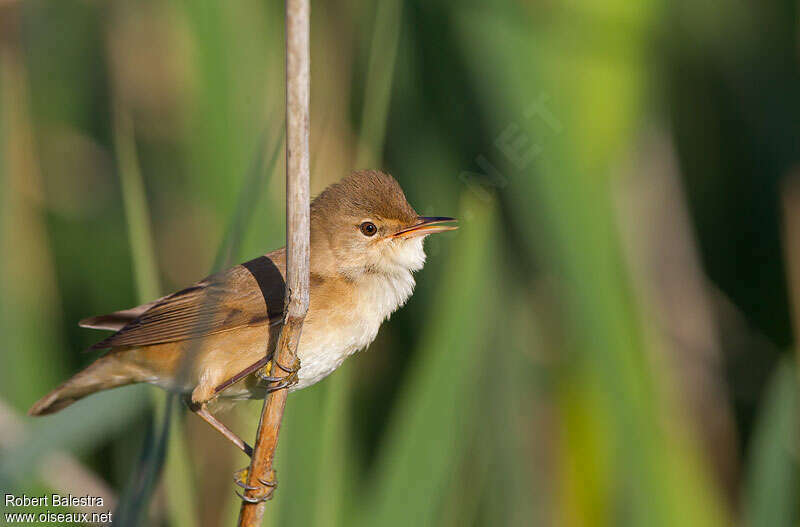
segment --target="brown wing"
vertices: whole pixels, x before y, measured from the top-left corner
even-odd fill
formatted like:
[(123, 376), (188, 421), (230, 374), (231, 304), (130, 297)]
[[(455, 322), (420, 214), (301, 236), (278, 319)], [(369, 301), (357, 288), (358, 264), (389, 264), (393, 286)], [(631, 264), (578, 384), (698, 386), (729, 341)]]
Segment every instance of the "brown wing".
[[(285, 254), (281, 249), (209, 277), (188, 288), (156, 301), (139, 315), (140, 308), (119, 312), (123, 314), (134, 313), (139, 314), (116, 333), (94, 345), (93, 349), (151, 345), (197, 338), (243, 327), (282, 322), (284, 292)], [(104, 323), (105, 317), (95, 317), (86, 321), (100, 320), (99, 326)], [(113, 314), (106, 317), (115, 318)]]
[(78, 324), (82, 328), (119, 331), (125, 326), (140, 316), (151, 308), (165, 300), (169, 295), (150, 302), (130, 309), (114, 312), (109, 314), (90, 317), (80, 320)]

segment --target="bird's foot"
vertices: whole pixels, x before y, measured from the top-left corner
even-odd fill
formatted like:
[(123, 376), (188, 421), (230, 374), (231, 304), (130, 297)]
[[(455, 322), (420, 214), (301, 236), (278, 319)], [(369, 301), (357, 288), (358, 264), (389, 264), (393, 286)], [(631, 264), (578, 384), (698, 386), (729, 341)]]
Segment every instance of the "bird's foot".
[(272, 499), (274, 490), (277, 486), (277, 478), (274, 470), (271, 470), (266, 479), (256, 478), (261, 485), (257, 486), (247, 484), (249, 473), (249, 466), (235, 472), (233, 479), (235, 484), (246, 491), (256, 494), (255, 496), (248, 496), (237, 491), (234, 492), (244, 501), (251, 503), (258, 503)]
[[(300, 367), (300, 358), (296, 358), (291, 368), (283, 366), (275, 360), (271, 360), (262, 368), (257, 371), (257, 377), (262, 381), (266, 383), (276, 383), (267, 387), (268, 393), (293, 386), (299, 382), (298, 374)], [(288, 374), (282, 377), (271, 376), (273, 364)]]

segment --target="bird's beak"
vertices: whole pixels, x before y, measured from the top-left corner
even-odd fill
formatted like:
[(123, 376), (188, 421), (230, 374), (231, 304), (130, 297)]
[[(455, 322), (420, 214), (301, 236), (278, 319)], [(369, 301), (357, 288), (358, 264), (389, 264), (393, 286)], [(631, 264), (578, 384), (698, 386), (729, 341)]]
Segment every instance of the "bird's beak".
[(458, 219), (447, 217), (418, 217), (418, 222), (412, 226), (401, 230), (395, 233), (393, 237), (405, 238), (409, 238), (417, 236), (422, 236), (435, 233), (455, 230), (459, 227), (451, 225), (442, 225), (442, 223), (454, 222)]

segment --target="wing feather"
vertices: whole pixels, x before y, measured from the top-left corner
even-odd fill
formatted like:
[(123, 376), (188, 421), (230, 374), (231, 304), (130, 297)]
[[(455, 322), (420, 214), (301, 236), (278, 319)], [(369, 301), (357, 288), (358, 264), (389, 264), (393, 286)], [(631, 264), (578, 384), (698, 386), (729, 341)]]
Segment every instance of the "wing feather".
[(190, 287), (143, 306), (103, 316), (93, 317), (81, 322), (89, 326), (107, 328), (125, 321), (115, 334), (94, 345), (92, 349), (144, 346), (191, 339), (256, 325), (282, 323), (285, 265), (285, 253), (281, 250), (248, 262), (207, 278)]
[(123, 310), (108, 314), (90, 317), (80, 320), (78, 324), (80, 327), (92, 329), (118, 331), (157, 304), (163, 301), (167, 296), (131, 309)]

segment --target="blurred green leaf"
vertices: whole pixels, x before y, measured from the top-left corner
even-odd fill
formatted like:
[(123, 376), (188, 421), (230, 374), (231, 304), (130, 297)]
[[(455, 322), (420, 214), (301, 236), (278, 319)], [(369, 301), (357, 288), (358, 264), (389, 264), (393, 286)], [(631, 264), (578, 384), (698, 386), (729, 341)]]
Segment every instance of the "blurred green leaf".
[(83, 401), (45, 419), (31, 419), (27, 429), (27, 438), (24, 443), (3, 452), (0, 462), (0, 488), (12, 488), (17, 486), (17, 482), (28, 479), (45, 453), (56, 450), (75, 452), (86, 452), (90, 451), (111, 436), (122, 433), (138, 418), (146, 407), (148, 402), (147, 388), (139, 386), (122, 388), (109, 391), (100, 396), (88, 397)]
[(365, 82), (363, 107), (361, 109), (361, 126), (359, 132), (359, 145), (354, 169), (372, 168), (382, 157), (386, 132), (386, 126), (398, 45), (402, 21), (402, 3), (397, 0), (382, 0), (376, 3), (376, 10), (369, 50), (369, 55)]
[(480, 386), (477, 381), (482, 368), (490, 368), (492, 354), (496, 351), (487, 336), (492, 324), (497, 322), (497, 295), (490, 276), (495, 266), (495, 208), (466, 195), (459, 216), (465, 219), (457, 236), (453, 237), (454, 248), (440, 287), (440, 295), (428, 314), (418, 350), (408, 370), (408, 378), (398, 398), (371, 481), (363, 490), (363, 497), (359, 502), (359, 525), (435, 525), (442, 505), (441, 498), (452, 481), (456, 465), (465, 453), (470, 439), (463, 432), (474, 410), (465, 403)]
[(245, 175), (240, 186), (239, 196), (227, 231), (217, 252), (212, 272), (216, 272), (236, 264), (235, 260), (240, 257), (241, 247), (244, 237), (259, 204), (262, 200), (269, 181), (275, 172), (285, 134), (285, 128), (281, 128), (280, 134), (274, 145), (269, 149), (270, 153), (267, 157), (267, 130), (263, 132), (262, 139), (259, 143), (251, 168)]
[(27, 74), (18, 48), (13, 41), (0, 43), (0, 104), (2, 119), (0, 123), (2, 186), (0, 208), (0, 322), (0, 345), (5, 352), (0, 354), (0, 388), (4, 397), (19, 410), (23, 410), (58, 381), (64, 363), (60, 327), (59, 297), (45, 214), (41, 201), (37, 196), (43, 190), (34, 134), (34, 123), (30, 113)]
[(151, 301), (161, 296), (161, 288), (156, 257), (154, 248), (149, 208), (136, 153), (134, 125), (127, 110), (117, 102), (113, 116), (114, 121), (113, 126), (114, 147), (117, 157), (122, 196), (133, 260), (133, 266), (140, 303), (145, 303)]
[[(351, 425), (352, 391), (353, 387), (352, 364), (346, 364), (339, 368), (317, 393), (322, 410), (321, 417), (314, 421), (320, 428), (320, 435), (325, 438), (319, 453), (319, 468), (314, 495), (315, 510), (314, 525), (322, 527), (350, 524), (346, 516), (357, 506), (357, 502), (347, 491), (357, 483), (357, 458), (353, 450)], [(371, 26), (371, 35), (367, 68), (355, 166), (356, 169), (380, 166), (384, 147), (387, 120), (400, 31), (402, 24), (402, 4), (396, 0), (383, 0), (377, 4), (373, 22)]]
[(283, 51), (281, 32), (282, 17), (279, 4), (266, 5), (253, 0), (229, 4), (186, 1), (177, 2), (185, 16), (196, 51), (193, 56), (193, 97), (188, 101), (190, 121), (186, 131), (188, 176), (187, 183), (203, 203), (216, 209), (220, 217), (227, 218), (235, 209), (237, 186), (230, 181), (248, 173), (267, 114), (267, 109), (284, 106), (281, 95), (282, 75), (272, 73), (282, 71)]
[[(676, 143), (708, 276), (759, 331), (783, 348), (789, 340), (775, 195), (777, 183), (796, 164), (797, 98), (796, 8), (792, 2), (663, 3), (658, 1), (441, 3), (385, 1), (318, 4), (312, 14), (312, 154), (325, 181), (340, 177), (322, 163), (391, 168), (419, 213), (450, 214), (462, 193), (476, 203), (489, 198), (498, 224), (480, 253), (475, 218), (464, 219), (460, 233), (426, 241), (429, 260), (412, 300), (381, 329), (380, 352), (348, 361), (327, 381), (291, 396), (278, 453), (279, 491), (267, 510), (268, 522), (282, 527), (365, 524), (504, 525), (793, 525), (798, 522), (797, 409), (791, 367), (782, 364), (767, 390), (762, 388), (779, 352), (726, 332), (727, 377), (749, 455), (740, 511), (727, 511), (692, 435), (674, 406), (671, 373), (654, 361), (648, 334), (655, 322), (637, 304), (618, 242), (613, 207), (614, 187), (644, 129), (668, 128)], [(283, 4), (256, 0), (221, 3), (177, 0), (109, 4), (64, 0), (6, 3), (0, 13), (0, 393), (21, 410), (85, 362), (77, 352), (94, 337), (69, 321), (134, 303), (134, 281), (144, 302), (162, 293), (147, 222), (153, 222), (165, 280), (177, 286), (200, 277), (216, 249), (215, 271), (283, 244), (283, 178), (268, 178), (279, 164), (283, 107)], [(39, 454), (53, 448), (78, 451), (102, 477), (140, 497), (157, 475), (165, 448), (189, 450), (174, 433), (165, 445), (163, 419), (182, 420), (171, 412), (157, 416), (146, 448), (140, 448), (148, 388), (115, 389), (42, 420), (25, 421), (26, 442), (1, 452), (0, 487), (34, 491)], [(191, 441), (197, 454), (166, 486), (174, 526), (233, 522), (238, 508), (224, 451), (208, 453), (205, 436)], [(114, 130), (108, 126), (115, 96), (119, 94), (137, 120), (136, 155), (120, 182), (128, 222), (119, 211), (113, 165)], [(253, 401), (232, 425), (245, 439), (257, 420), (259, 404)], [(204, 476), (190, 493), (177, 484), (193, 470)], [(142, 523), (149, 521), (142, 501), (131, 508)], [(530, 328), (535, 325), (543, 342), (532, 352)], [(477, 296), (485, 316), (464, 307)], [(754, 400), (762, 409), (756, 426), (751, 424)], [(181, 456), (166, 451), (167, 464)]]
[(788, 527), (797, 525), (800, 502), (797, 495), (800, 488), (798, 453), (800, 419), (797, 386), (797, 372), (790, 360), (786, 358), (778, 366), (767, 389), (756, 426), (750, 449), (745, 485), (744, 501), (745, 519), (744, 524), (750, 527)]
[[(139, 459), (114, 513), (115, 520), (119, 525), (128, 526), (140, 526), (144, 520), (148, 518), (149, 504), (167, 458), (167, 447), (170, 441), (171, 421), (174, 410), (174, 398), (168, 396), (162, 405), (164, 409), (160, 418), (156, 413), (152, 413), (145, 441), (140, 451)], [(195, 515), (193, 510), (180, 513), (171, 512), (171, 522), (177, 525), (182, 525), (177, 522), (189, 519)], [(162, 402), (157, 400), (156, 404)]]
[[(643, 330), (645, 322), (635, 304), (620, 247), (612, 202), (614, 167), (625, 160), (645, 111), (642, 105), (647, 69), (647, 40), (655, 10), (655, 3), (642, 3), (630, 10), (617, 3), (554, 9), (546, 31), (530, 33), (524, 20), (507, 14), (476, 12), (463, 17), (464, 50), (486, 100), (497, 134), (499, 175), (485, 168), (485, 177), (503, 188), (516, 224), (527, 231), (522, 243), (542, 254), (555, 285), (565, 334), (558, 383), (564, 447), (561, 451), (563, 512), (567, 525), (717, 525), (726, 519), (693, 450), (696, 446), (671, 433), (662, 422), (670, 405), (661, 400)], [(593, 29), (574, 39), (573, 23)], [(627, 27), (625, 40), (616, 40), (619, 26)], [(663, 367), (658, 373), (665, 385), (671, 385)], [(473, 46), (476, 37), (485, 45)]]
[[(196, 491), (189, 456), (190, 451), (183, 423), (180, 419), (172, 427), (173, 413), (183, 411), (182, 407), (176, 405), (175, 395), (154, 391), (153, 398), (155, 428), (151, 429), (151, 440), (143, 446), (142, 461), (136, 472), (141, 477), (132, 482), (120, 500), (118, 510), (126, 525), (137, 525), (141, 522), (164, 463), (168, 512), (172, 525), (198, 525)], [(134, 125), (126, 109), (118, 103), (113, 114), (113, 133), (126, 219), (128, 227), (140, 304), (161, 297), (161, 289), (150, 223), (150, 216), (136, 152)]]

